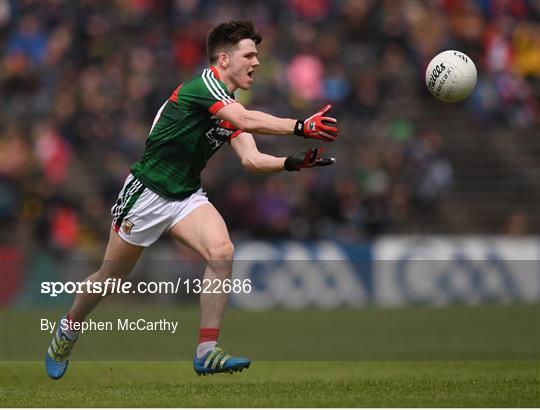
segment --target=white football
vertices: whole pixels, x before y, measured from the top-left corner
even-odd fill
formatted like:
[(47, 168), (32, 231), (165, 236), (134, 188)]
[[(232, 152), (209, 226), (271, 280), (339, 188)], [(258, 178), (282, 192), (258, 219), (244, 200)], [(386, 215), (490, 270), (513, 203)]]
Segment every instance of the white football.
[(426, 85), (431, 94), (440, 100), (446, 102), (456, 102), (461, 101), (470, 95), (477, 83), (477, 71), (474, 62), (465, 54), (459, 51), (453, 50), (447, 50), (439, 54), (432, 59), (427, 68), (425, 77)]

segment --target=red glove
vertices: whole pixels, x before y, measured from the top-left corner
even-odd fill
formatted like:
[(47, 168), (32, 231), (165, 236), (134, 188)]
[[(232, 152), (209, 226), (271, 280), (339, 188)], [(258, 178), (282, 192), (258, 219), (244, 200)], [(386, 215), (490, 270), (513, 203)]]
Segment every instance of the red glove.
[(286, 158), (284, 166), (287, 171), (299, 171), (303, 168), (309, 168), (319, 166), (327, 166), (335, 163), (335, 159), (333, 158), (324, 157), (325, 148), (321, 147), (315, 148), (310, 148), (305, 151), (301, 151), (294, 154)]
[(323, 116), (333, 107), (328, 104), (315, 114), (305, 120), (298, 120), (295, 126), (294, 134), (306, 138), (314, 138), (329, 142), (335, 141), (338, 135), (338, 128), (332, 124), (337, 124), (337, 120), (335, 118)]

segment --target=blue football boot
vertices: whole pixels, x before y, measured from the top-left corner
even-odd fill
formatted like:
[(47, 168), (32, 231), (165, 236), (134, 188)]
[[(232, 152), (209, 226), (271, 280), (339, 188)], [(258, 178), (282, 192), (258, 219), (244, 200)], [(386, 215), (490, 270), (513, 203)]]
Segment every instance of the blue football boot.
[(61, 322), (60, 320), (57, 325), (57, 330), (46, 353), (45, 360), (45, 365), (47, 373), (52, 379), (59, 379), (63, 376), (67, 369), (69, 362), (68, 358), (77, 339), (72, 340), (63, 333), (60, 326)]
[(227, 372), (231, 373), (243, 370), (249, 368), (251, 362), (248, 358), (234, 357), (230, 355), (222, 349), (217, 346), (207, 353), (200, 359), (195, 356), (193, 362), (193, 366), (196, 373), (204, 376), (208, 374), (223, 373)]

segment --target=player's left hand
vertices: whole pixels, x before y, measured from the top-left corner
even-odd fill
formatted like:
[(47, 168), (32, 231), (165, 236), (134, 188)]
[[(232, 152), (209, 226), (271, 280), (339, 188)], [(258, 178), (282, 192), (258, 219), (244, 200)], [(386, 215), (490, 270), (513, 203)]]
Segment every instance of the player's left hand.
[(298, 120), (295, 127), (294, 134), (306, 138), (313, 138), (329, 142), (332, 142), (336, 140), (338, 135), (337, 120), (334, 118), (325, 116), (326, 113), (331, 110), (332, 106), (328, 104), (315, 114), (304, 120)]
[(315, 148), (310, 148), (304, 151), (300, 151), (286, 158), (285, 163), (285, 169), (288, 171), (299, 171), (303, 168), (308, 168), (320, 166), (327, 166), (332, 164), (336, 161), (334, 158), (324, 157), (323, 155), (325, 151), (325, 147), (319, 147)]

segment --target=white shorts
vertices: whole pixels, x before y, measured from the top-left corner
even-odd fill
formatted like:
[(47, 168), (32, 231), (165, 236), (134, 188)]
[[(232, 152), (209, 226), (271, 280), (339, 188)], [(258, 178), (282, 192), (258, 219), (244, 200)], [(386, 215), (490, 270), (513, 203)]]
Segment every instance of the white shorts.
[(116, 202), (111, 211), (113, 218), (112, 226), (122, 239), (128, 243), (139, 246), (148, 246), (155, 242), (158, 238), (195, 209), (201, 205), (209, 202), (205, 193), (201, 188), (184, 200), (172, 200), (163, 197), (146, 187), (131, 174), (127, 178)]

